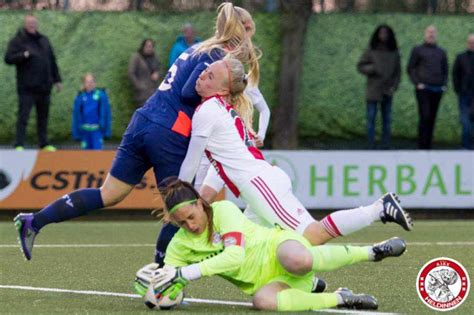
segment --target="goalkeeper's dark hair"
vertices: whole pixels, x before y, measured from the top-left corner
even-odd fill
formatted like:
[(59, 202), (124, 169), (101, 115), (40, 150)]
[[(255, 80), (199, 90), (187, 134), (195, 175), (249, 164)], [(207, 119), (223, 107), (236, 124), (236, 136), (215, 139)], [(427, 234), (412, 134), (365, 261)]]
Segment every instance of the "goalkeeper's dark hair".
[(196, 199), (197, 200), (191, 204), (196, 204), (198, 199), (200, 199), (208, 219), (208, 242), (212, 243), (213, 227), (213, 214), (212, 207), (203, 199), (201, 197), (192, 184), (181, 180), (174, 176), (164, 179), (159, 185), (158, 191), (159, 190), (164, 206), (163, 208), (156, 209), (151, 213), (166, 223), (173, 223), (169, 211), (171, 209), (178, 204), (190, 200)]

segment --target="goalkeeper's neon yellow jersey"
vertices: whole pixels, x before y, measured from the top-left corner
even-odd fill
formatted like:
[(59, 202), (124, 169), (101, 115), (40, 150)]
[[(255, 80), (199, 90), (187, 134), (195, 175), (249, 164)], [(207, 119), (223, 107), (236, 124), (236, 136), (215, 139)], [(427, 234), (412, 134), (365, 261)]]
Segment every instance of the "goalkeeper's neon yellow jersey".
[(198, 263), (202, 276), (218, 275), (230, 281), (247, 294), (253, 294), (258, 289), (280, 275), (289, 275), (278, 262), (276, 256), (277, 247), (284, 240), (293, 239), (297, 240), (308, 246), (306, 239), (292, 231), (286, 231), (278, 229), (271, 229), (260, 226), (247, 219), (236, 205), (229, 201), (221, 201), (212, 203), (214, 231), (211, 245), (208, 241), (208, 228), (200, 236), (181, 228), (173, 238), (167, 249), (165, 259), (165, 265), (180, 267)]

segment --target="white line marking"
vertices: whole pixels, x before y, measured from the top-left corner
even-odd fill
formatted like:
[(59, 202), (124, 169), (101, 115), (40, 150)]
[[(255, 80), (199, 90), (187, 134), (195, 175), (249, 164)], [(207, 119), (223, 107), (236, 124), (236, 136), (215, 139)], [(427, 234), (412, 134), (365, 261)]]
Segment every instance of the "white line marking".
[[(38, 244), (33, 247), (36, 248), (98, 248), (121, 247), (152, 247), (156, 244)], [(474, 246), (474, 241), (468, 241), (464, 242), (408, 242), (407, 245), (410, 246)], [(329, 244), (336, 245), (353, 245), (360, 246), (371, 245), (374, 243), (344, 243), (332, 242)], [(0, 244), (0, 248), (15, 248), (19, 246), (18, 244)]]
[[(86, 295), (107, 296), (123, 297), (132, 298), (141, 298), (138, 294), (131, 294), (111, 292), (100, 291), (86, 290), (73, 290), (53, 288), (47, 288), (26, 286), (10, 285), (0, 285), (0, 289), (13, 289), (33, 291), (49, 292), (68, 293), (82, 294)], [(194, 303), (214, 304), (219, 305), (223, 305), (244, 306), (251, 307), (253, 303), (245, 302), (232, 301), (216, 300), (202, 299), (192, 298), (185, 298), (184, 301)], [(346, 310), (326, 309), (324, 310), (318, 310), (317, 312), (337, 313), (352, 314), (366, 314), (377, 315), (381, 314), (388, 315), (398, 315), (396, 313), (373, 312)]]
[[(39, 244), (34, 246), (35, 250), (37, 248), (98, 248), (119, 247), (146, 247), (157, 246), (154, 244)], [(5, 245), (0, 245), (0, 248), (4, 248), (17, 247), (20, 245), (16, 244), (3, 244)]]
[[(416, 241), (412, 242), (407, 242), (407, 246), (472, 246), (474, 245), (474, 241), (458, 242), (419, 242)], [(358, 246), (373, 245), (373, 243), (349, 243), (346, 245), (354, 245)], [(342, 243), (332, 242), (334, 243), (329, 243), (334, 245), (343, 244), (345, 245), (347, 243)]]

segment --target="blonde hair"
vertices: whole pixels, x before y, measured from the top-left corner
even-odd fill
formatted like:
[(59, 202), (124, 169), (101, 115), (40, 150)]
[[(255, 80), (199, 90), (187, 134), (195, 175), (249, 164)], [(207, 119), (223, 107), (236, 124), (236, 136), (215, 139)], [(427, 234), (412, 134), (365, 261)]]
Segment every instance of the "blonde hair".
[(204, 41), (196, 51), (209, 52), (214, 49), (221, 49), (228, 48), (230, 54), (245, 64), (249, 66), (249, 77), (253, 85), (258, 85), (259, 77), (259, 65), (258, 60), (261, 55), (260, 50), (254, 46), (251, 39), (247, 34), (245, 24), (251, 24), (246, 27), (253, 34), (255, 31), (255, 25), (251, 15), (247, 10), (236, 6), (229, 2), (220, 4), (217, 10), (218, 14), (216, 21), (215, 32), (214, 36)]
[(87, 72), (82, 76), (81, 85), (80, 91), (86, 91), (85, 84), (85, 82), (88, 77), (92, 77), (92, 78), (96, 83), (96, 79), (94, 75), (90, 72)]
[[(248, 97), (243, 93), (248, 84), (248, 76), (245, 72), (245, 69), (242, 63), (238, 60), (230, 55), (228, 55), (223, 59), (230, 74), (229, 74), (230, 82), (225, 82), (225, 84), (229, 87), (230, 101), (236, 111), (240, 117), (243, 121), (247, 129), (255, 135), (252, 125), (253, 125), (253, 111), (254, 109), (252, 104)], [(229, 79), (225, 79), (228, 81)]]

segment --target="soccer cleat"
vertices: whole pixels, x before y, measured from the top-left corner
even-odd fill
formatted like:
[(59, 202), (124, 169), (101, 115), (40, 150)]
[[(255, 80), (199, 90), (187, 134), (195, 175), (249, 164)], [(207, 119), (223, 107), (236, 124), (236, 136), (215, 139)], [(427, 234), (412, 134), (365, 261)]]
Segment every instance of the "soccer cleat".
[(409, 214), (403, 210), (399, 203), (400, 201), (397, 195), (393, 193), (387, 193), (380, 199), (383, 204), (383, 210), (381, 213), (381, 220), (384, 224), (387, 222), (394, 222), (398, 224), (408, 231), (412, 230), (413, 226), (413, 221)]
[(19, 234), (18, 238), (22, 252), (24, 256), (27, 260), (31, 260), (32, 256), (32, 251), (34, 243), (35, 238), (38, 232), (32, 225), (33, 217), (33, 213), (20, 213), (13, 220), (16, 228)]
[(327, 286), (326, 282), (322, 279), (315, 276), (314, 276), (313, 280), (313, 284), (311, 292), (314, 293), (320, 293), (324, 292), (327, 287)]
[(355, 294), (347, 288), (340, 288), (333, 292), (337, 294), (343, 299), (343, 304), (337, 306), (343, 308), (355, 309), (374, 310), (378, 309), (378, 304), (377, 299), (373, 296), (366, 294)]
[(373, 245), (372, 249), (374, 256), (374, 261), (379, 261), (385, 258), (390, 257), (397, 257), (403, 254), (406, 249), (406, 245), (405, 241), (398, 237), (394, 237), (390, 239)]

